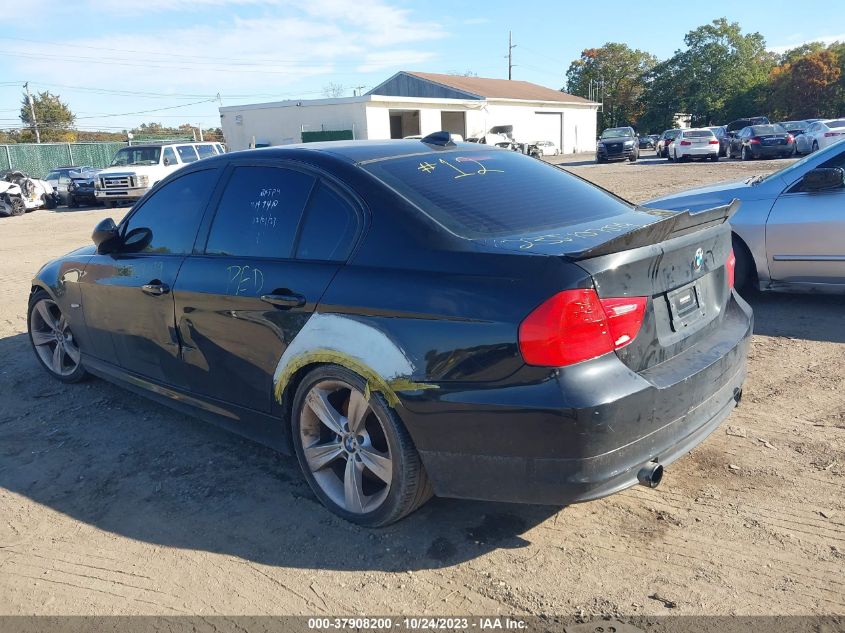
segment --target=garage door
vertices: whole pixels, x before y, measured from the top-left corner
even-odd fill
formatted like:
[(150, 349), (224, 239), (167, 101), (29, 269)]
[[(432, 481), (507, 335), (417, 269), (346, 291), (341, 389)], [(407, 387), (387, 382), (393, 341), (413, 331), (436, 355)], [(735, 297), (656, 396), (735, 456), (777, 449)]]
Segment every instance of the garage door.
[(563, 139), (562, 132), (563, 128), (562, 121), (563, 113), (551, 113), (535, 112), (534, 129), (535, 140), (540, 141), (553, 141), (558, 148), (563, 148)]

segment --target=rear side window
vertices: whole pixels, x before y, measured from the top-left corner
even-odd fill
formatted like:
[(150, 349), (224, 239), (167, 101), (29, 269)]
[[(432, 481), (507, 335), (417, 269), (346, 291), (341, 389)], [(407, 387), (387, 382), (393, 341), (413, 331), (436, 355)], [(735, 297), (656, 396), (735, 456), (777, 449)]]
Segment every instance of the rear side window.
[(216, 153), (211, 145), (197, 145), (196, 148), (200, 159), (207, 158), (216, 155)]
[(178, 164), (177, 161), (176, 155), (174, 151), (171, 147), (165, 147), (163, 154), (164, 158), (167, 162), (168, 165), (173, 165)]
[(144, 252), (163, 254), (184, 254), (192, 251), (201, 218), (217, 181), (218, 171), (211, 169), (189, 173), (171, 181), (147, 198), (127, 222), (127, 231), (142, 227), (150, 229), (152, 233), (151, 243), (145, 247)]
[(425, 213), (456, 234), (471, 238), (481, 238), (532, 233), (615, 216), (629, 212), (631, 207), (616, 197), (556, 167), (514, 152), (495, 149), (484, 151), (460, 149), (377, 161), (364, 165), (366, 170), (415, 204)]
[(223, 193), (211, 229), (205, 251), (209, 254), (251, 257), (290, 258), (299, 222), (304, 208), (315, 182), (315, 178), (304, 173), (284, 168), (253, 166), (235, 167)]
[(310, 199), (297, 246), (296, 257), (302, 259), (333, 261), (341, 261), (346, 259), (352, 247), (358, 226), (358, 214), (341, 196), (325, 185), (320, 185)]
[(198, 160), (198, 156), (196, 151), (194, 147), (189, 145), (184, 145), (176, 147), (177, 151), (183, 163), (189, 163)]
[(845, 127), (845, 120), (838, 120), (827, 123), (828, 128), (840, 128)]

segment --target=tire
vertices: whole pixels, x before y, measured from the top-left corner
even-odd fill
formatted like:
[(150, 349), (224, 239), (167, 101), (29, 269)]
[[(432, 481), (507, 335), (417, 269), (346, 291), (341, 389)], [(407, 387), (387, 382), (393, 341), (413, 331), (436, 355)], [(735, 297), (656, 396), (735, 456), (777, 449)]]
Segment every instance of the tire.
[(76, 199), (73, 195), (74, 194), (69, 194), (68, 197), (67, 207), (73, 209), (78, 208), (79, 205)]
[(714, 162), (718, 162), (720, 157), (719, 154), (720, 153), (717, 153), (710, 156), (710, 160)]
[(42, 197), (43, 202), (46, 209), (51, 210), (55, 209), (57, 206), (56, 200), (53, 195), (43, 194)]
[(30, 296), (27, 314), (28, 335), (34, 353), (39, 362), (51, 377), (65, 383), (76, 383), (86, 378), (88, 374), (81, 362), (81, 353), (69, 326), (57, 304), (45, 290), (38, 290)]
[(23, 215), (26, 211), (26, 207), (24, 201), (21, 197), (17, 196), (9, 196), (8, 201), (11, 208), (9, 214), (11, 216), (19, 216)]
[(812, 144), (811, 151), (811, 153), (814, 153), (818, 151), (819, 150), (819, 146), (817, 141), (814, 140)]
[[(365, 527), (381, 527), (395, 522), (417, 509), (432, 496), (431, 486), (413, 441), (396, 413), (379, 392), (370, 392), (369, 402), (362, 395), (367, 391), (365, 380), (350, 370), (336, 365), (324, 365), (308, 373), (297, 388), (291, 412), (291, 436), (294, 449), (306, 480), (317, 497), (330, 511), (348, 521)], [(351, 407), (361, 412), (362, 425), (350, 431), (349, 420), (341, 413), (345, 409), (349, 417)]]
[(757, 280), (756, 269), (750, 252), (745, 244), (735, 233), (732, 237), (732, 247), (736, 260), (734, 280), (735, 278), (734, 288), (742, 294), (746, 294), (756, 289), (757, 285)]
[(630, 163), (635, 163), (638, 159), (638, 155), (634, 154), (632, 154), (628, 159)]
[(747, 161), (751, 160), (751, 156), (744, 145), (741, 149), (741, 154), (740, 154), (742, 162), (743, 161)]

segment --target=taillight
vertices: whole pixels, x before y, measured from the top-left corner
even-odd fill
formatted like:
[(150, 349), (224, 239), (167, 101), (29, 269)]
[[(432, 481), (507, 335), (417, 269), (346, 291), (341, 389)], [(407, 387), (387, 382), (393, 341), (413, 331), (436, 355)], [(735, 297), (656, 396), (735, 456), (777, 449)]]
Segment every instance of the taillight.
[(708, 141), (708, 144), (712, 145), (714, 144), (718, 145), (719, 143), (719, 141), (715, 139)]
[(560, 292), (543, 303), (530, 313), (519, 326), (518, 338), (520, 350), (526, 364), (538, 366), (566, 366), (603, 355), (625, 346), (636, 338), (643, 320), (647, 298), (640, 297), (600, 299), (594, 289), (575, 289)]
[(787, 144), (791, 144), (794, 142), (794, 138), (793, 135), (789, 134), (788, 134), (786, 138), (786, 142)]
[(824, 137), (833, 137), (841, 135), (843, 133), (837, 132), (826, 132), (824, 135)]
[(680, 145), (684, 146), (688, 146), (691, 145), (691, 142), (686, 140), (682, 140), (681, 142), (680, 140)]
[(727, 279), (729, 289), (733, 289), (735, 285), (735, 278), (736, 258), (733, 250), (731, 250), (725, 265), (726, 269)]
[(752, 137), (749, 142), (752, 144), (759, 144), (761, 143), (761, 139), (758, 137)]

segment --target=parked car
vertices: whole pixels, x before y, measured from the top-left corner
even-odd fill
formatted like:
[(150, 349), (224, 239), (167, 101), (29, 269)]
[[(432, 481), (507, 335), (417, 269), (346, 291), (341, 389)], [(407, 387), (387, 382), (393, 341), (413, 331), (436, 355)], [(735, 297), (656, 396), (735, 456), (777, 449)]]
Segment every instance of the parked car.
[(670, 160), (685, 161), (696, 158), (718, 161), (719, 157), (719, 141), (709, 128), (682, 129), (670, 147)]
[(0, 217), (15, 216), (30, 212), (39, 208), (54, 209), (58, 204), (58, 197), (50, 184), (46, 181), (32, 177), (26, 173), (16, 170), (6, 170), (0, 173)]
[(70, 181), (67, 186), (67, 198), (66, 203), (68, 207), (73, 208), (83, 205), (96, 205), (98, 202), (95, 193), (95, 185), (100, 169), (88, 168), (88, 169), (70, 173)]
[(755, 117), (751, 117), (739, 119), (730, 122), (725, 127), (727, 135), (730, 137), (736, 134), (741, 130), (746, 127), (757, 125), (767, 125), (771, 123), (767, 117), (763, 116), (757, 116)]
[(432, 495), (561, 505), (605, 496), (638, 483), (656, 487), (666, 468), (712, 433), (740, 399), (752, 326), (751, 309), (731, 288), (730, 205), (697, 214), (646, 211), (543, 161), (470, 143), (453, 144), (445, 132), (417, 140), (336, 142), (239, 152), (196, 162), (166, 177), (117, 224), (104, 219), (93, 232), (93, 245), (47, 263), (34, 278), (26, 317), (37, 362), (58, 381), (76, 382), (91, 372), (284, 450), (293, 450), (316, 497), (338, 516), (366, 526), (386, 525), (413, 511)]
[(656, 144), (655, 149), (658, 157), (665, 158), (669, 158), (669, 148), (672, 142), (680, 132), (680, 129), (675, 128), (664, 131)]
[(761, 158), (791, 157), (795, 152), (794, 138), (782, 126), (769, 124), (770, 125), (757, 125), (746, 127), (730, 139), (729, 158), (739, 157), (743, 160), (749, 160)]
[(796, 145), (797, 152), (803, 154), (807, 154), (829, 146), (841, 140), (845, 139), (845, 118), (841, 119), (834, 119), (820, 120), (810, 123), (797, 140)]
[(697, 211), (738, 199), (741, 208), (731, 219), (734, 252), (736, 257), (735, 282), (738, 288), (758, 288), (764, 291), (845, 293), (845, 215), (842, 211), (845, 207), (845, 143), (840, 142), (800, 160), (770, 175), (754, 177), (740, 182), (725, 183), (692, 190), (655, 199), (645, 204), (653, 208)]
[(799, 135), (804, 133), (809, 126), (810, 122), (801, 120), (803, 121), (787, 121), (776, 123), (779, 125), (795, 137)]
[(559, 148), (551, 141), (538, 141), (532, 145), (535, 145), (541, 156), (555, 156), (560, 154)]
[(654, 146), (656, 147), (656, 145), (659, 139), (660, 139), (660, 135), (656, 134), (652, 134), (648, 136), (651, 138)]
[(628, 160), (633, 163), (638, 159), (639, 153), (639, 148), (635, 131), (632, 127), (606, 128), (601, 134), (597, 144), (596, 155), (596, 162), (605, 162), (611, 160)]
[(139, 199), (168, 174), (188, 164), (223, 153), (223, 148), (219, 143), (204, 142), (202, 143), (170, 143), (138, 144), (122, 148), (117, 151), (109, 167), (101, 171), (95, 184), (95, 193), (98, 200), (110, 207), (120, 204), (130, 204)]
[(649, 136), (639, 136), (639, 149), (654, 149), (654, 140)]
[(709, 128), (714, 134), (719, 143), (719, 157), (727, 157), (730, 140), (725, 126), (711, 126)]
[(70, 176), (71, 172), (93, 169), (89, 166), (62, 166), (55, 168), (48, 173), (44, 180), (48, 182), (56, 193), (58, 197), (58, 202), (60, 205), (67, 204), (68, 197), (67, 194), (67, 188), (70, 181)]

